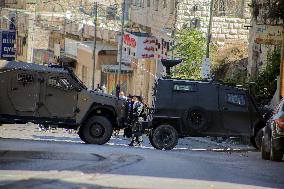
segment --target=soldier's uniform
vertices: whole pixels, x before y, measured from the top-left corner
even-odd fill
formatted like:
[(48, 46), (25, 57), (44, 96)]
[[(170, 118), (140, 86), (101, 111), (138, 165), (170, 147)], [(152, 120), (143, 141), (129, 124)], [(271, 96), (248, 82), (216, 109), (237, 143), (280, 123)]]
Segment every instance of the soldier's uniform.
[(135, 142), (136, 143), (140, 146), (143, 141), (142, 134), (142, 128), (141, 121), (143, 121), (143, 117), (141, 117), (141, 114), (143, 110), (143, 103), (139, 102), (141, 101), (135, 101), (133, 105), (133, 114), (132, 131), (132, 140), (130, 144), (128, 145), (133, 146)]

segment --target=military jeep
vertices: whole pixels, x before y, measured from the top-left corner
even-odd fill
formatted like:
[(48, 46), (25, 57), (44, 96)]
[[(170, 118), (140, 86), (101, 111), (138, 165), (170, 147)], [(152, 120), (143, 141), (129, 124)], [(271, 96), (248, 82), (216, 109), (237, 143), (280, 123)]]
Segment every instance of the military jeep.
[[(174, 148), (178, 142), (178, 138), (186, 137), (221, 136), (239, 136), (250, 137), (252, 144), (258, 149), (261, 144), (261, 129), (265, 126), (267, 118), (262, 115), (270, 110), (262, 110), (257, 107), (253, 98), (250, 94), (248, 90), (223, 84), (219, 82), (211, 81), (186, 80), (180, 79), (173, 79), (166, 77), (157, 80), (154, 89), (154, 112), (150, 117), (149, 121), (143, 124), (150, 129), (149, 138), (150, 142), (155, 148), (169, 150)], [(167, 73), (169, 74), (169, 66), (167, 66)]]
[(63, 128), (78, 129), (78, 133), (83, 142), (95, 144), (103, 144), (109, 141), (114, 129), (118, 129), (122, 127), (120, 119), (124, 116), (124, 102), (116, 97), (111, 95), (93, 91), (89, 91), (79, 79), (75, 75), (71, 70), (64, 68), (49, 67), (35, 64), (12, 61), (0, 61), (0, 124), (20, 124), (31, 122), (36, 124), (51, 125), (56, 125)]

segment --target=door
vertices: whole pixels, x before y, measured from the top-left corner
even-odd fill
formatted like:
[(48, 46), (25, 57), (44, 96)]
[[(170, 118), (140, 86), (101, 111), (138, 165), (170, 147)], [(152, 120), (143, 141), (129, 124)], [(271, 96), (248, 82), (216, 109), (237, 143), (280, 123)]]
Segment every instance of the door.
[(39, 100), (40, 84), (38, 80), (38, 74), (33, 72), (27, 71), (21, 71), (15, 74), (11, 74), (10, 82), (8, 90), (9, 97), (14, 109), (20, 114), (18, 115), (30, 116), (34, 116), (37, 112), (37, 107)]
[(219, 103), (219, 109), (222, 116), (224, 132), (226, 132), (223, 134), (234, 135), (248, 135), (250, 132), (250, 116), (248, 106), (248, 100), (245, 91), (239, 90), (233, 88), (227, 87), (220, 87)]
[(52, 118), (67, 119), (71, 119), (75, 117), (75, 115), (77, 104), (77, 93), (72, 84), (72, 79), (67, 75), (54, 75), (50, 74), (47, 79), (45, 93), (45, 100), (44, 104), (49, 113)]

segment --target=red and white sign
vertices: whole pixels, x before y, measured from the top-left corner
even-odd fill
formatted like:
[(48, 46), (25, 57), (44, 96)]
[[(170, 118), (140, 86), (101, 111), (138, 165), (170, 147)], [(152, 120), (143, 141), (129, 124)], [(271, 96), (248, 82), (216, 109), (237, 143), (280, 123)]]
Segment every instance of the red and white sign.
[(123, 60), (130, 60), (131, 58), (140, 59), (155, 58), (156, 46), (156, 39), (153, 37), (147, 37), (139, 36), (126, 32), (123, 37)]
[(123, 62), (128, 63), (130, 64), (133, 59), (151, 59), (149, 58), (158, 59), (167, 59), (171, 58), (172, 54), (172, 53), (171, 49), (174, 44), (174, 42), (172, 41), (166, 40), (162, 38), (149, 37), (139, 36), (131, 33), (125, 32), (123, 39), (122, 60)]

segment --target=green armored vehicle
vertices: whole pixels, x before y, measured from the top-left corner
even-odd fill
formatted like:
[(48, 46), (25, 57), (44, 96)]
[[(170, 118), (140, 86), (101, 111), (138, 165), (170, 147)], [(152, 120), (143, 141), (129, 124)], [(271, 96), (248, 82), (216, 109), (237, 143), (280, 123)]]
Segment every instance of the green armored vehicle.
[(78, 129), (80, 138), (86, 143), (101, 144), (108, 142), (114, 129), (119, 129), (123, 127), (121, 119), (124, 115), (124, 102), (114, 96), (98, 92), (88, 90), (78, 78), (74, 74), (70, 69), (49, 67), (36, 64), (11, 61), (2, 61), (0, 64), (0, 124), (15, 124), (31, 122), (36, 124), (49, 125), (56, 125), (63, 128)]

